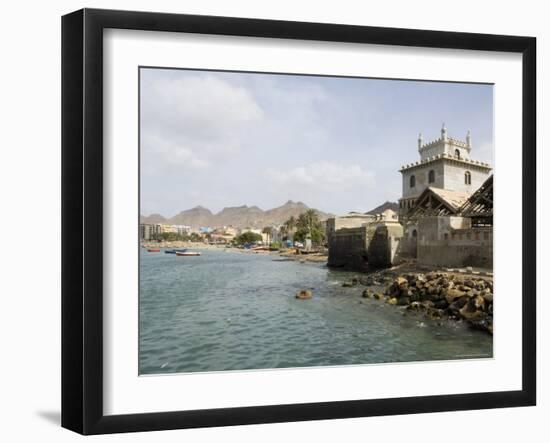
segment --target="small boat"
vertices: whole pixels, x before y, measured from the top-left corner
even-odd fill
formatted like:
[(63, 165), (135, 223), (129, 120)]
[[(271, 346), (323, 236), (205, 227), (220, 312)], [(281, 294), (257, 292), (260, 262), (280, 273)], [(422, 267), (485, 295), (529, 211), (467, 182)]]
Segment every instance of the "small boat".
[(201, 255), (200, 252), (192, 251), (185, 251), (179, 252), (181, 251), (177, 251), (175, 252), (176, 256), (199, 256)]
[(160, 252), (160, 248), (148, 248), (147, 251), (150, 252)]
[(168, 249), (164, 251), (164, 252), (168, 254), (176, 254), (178, 252), (185, 252), (188, 250), (186, 249)]

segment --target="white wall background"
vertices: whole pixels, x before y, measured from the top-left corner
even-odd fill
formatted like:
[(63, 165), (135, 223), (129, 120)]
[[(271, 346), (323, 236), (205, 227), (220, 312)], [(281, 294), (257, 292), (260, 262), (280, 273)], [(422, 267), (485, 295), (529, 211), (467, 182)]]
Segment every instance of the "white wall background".
[[(538, 37), (538, 148), (542, 155), (543, 133), (549, 119), (550, 94), (543, 89), (542, 78), (550, 74), (550, 36), (544, 2), (529, 0), (509, 2), (484, 2), (465, 0), (458, 2), (395, 0), (391, 2), (313, 1), (280, 0), (267, 2), (236, 0), (166, 1), (120, 0), (83, 2), (54, 0), (50, 2), (13, 1), (3, 4), (0, 45), (2, 65), (0, 71), (0, 225), (2, 244), (0, 255), (0, 416), (0, 440), (5, 441), (76, 441), (84, 438), (59, 427), (60, 401), (60, 16), (85, 6), (90, 7), (236, 16), (472, 32), (530, 35)], [(541, 322), (546, 305), (543, 286), (539, 292), (539, 407), (342, 420), (134, 434), (96, 437), (93, 441), (193, 441), (258, 442), (305, 441), (365, 440), (445, 442), (530, 440), (546, 442), (549, 436), (550, 388), (545, 376), (550, 368), (547, 341), (550, 337), (550, 326)], [(539, 157), (539, 203), (548, 195), (548, 180), (542, 180), (542, 171), (550, 168), (548, 157)], [(547, 233), (539, 232), (539, 276), (549, 264), (548, 253), (541, 254), (544, 244), (550, 249)], [(540, 205), (539, 221), (550, 214)]]

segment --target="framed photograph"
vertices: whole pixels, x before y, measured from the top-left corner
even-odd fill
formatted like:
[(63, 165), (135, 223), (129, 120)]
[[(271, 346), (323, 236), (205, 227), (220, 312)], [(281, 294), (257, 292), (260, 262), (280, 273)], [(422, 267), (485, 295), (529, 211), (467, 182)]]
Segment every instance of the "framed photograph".
[(94, 434), (523, 406), (536, 404), (536, 174), (535, 38), (221, 17), (84, 9), (62, 17), (62, 223), (62, 426), (83, 434)]

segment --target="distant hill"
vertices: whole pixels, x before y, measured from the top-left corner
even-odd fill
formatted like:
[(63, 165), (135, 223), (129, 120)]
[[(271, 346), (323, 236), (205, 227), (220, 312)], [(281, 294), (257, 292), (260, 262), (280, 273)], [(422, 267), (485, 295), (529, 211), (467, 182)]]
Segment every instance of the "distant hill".
[(209, 226), (213, 216), (212, 212), (208, 209), (201, 206), (198, 206), (191, 209), (186, 210), (182, 211), (175, 216), (169, 219), (166, 219), (165, 224), (186, 225), (194, 227)]
[[(217, 214), (212, 213), (209, 209), (199, 206), (182, 211), (171, 218), (166, 218), (159, 214), (153, 214), (149, 216), (140, 216), (141, 223), (158, 223), (180, 225), (186, 225), (196, 228), (203, 226), (232, 226), (240, 228), (250, 227), (261, 228), (266, 226), (279, 225), (283, 223), (292, 216), (297, 217), (310, 208), (302, 202), (295, 202), (290, 200), (281, 206), (267, 210), (263, 210), (256, 206), (246, 206), (228, 207), (224, 208)], [(324, 220), (334, 215), (316, 210), (321, 220)]]
[(148, 216), (143, 216), (143, 214), (140, 218), (140, 223), (153, 224), (163, 224), (166, 222), (166, 218), (159, 214), (155, 213)]
[(399, 210), (399, 206), (398, 203), (394, 202), (386, 201), (386, 202), (379, 206), (365, 213), (365, 214), (370, 215), (380, 214), (381, 213), (388, 209), (390, 209), (396, 212), (400, 211)]

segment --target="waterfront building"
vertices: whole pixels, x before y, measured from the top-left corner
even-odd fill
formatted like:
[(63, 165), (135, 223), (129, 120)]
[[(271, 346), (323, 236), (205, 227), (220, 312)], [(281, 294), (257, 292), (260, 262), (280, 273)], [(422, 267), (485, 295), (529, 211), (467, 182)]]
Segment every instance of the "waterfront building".
[(328, 242), (333, 234), (339, 229), (348, 228), (357, 228), (376, 220), (376, 215), (365, 214), (356, 212), (351, 212), (345, 215), (333, 217), (327, 219), (325, 226), (327, 241)]
[(162, 225), (158, 224), (140, 224), (140, 240), (145, 241), (156, 240), (159, 236), (162, 231), (161, 228)]
[(191, 233), (191, 227), (186, 225), (172, 225), (173, 232), (175, 232), (179, 235), (183, 236), (188, 235)]
[(493, 213), (493, 178), (490, 165), (470, 158), (472, 148), (471, 137), (468, 132), (465, 142), (449, 137), (443, 124), (440, 138), (424, 145), (421, 135), (418, 141), (420, 161), (401, 167), (403, 186), (402, 197), (399, 201), (399, 215), (390, 210), (374, 215), (351, 213), (345, 216), (327, 219), (327, 235), (329, 250), (328, 266), (364, 269), (367, 265), (375, 267), (389, 266), (404, 259), (417, 259), (422, 265), (451, 266), (475, 266), (492, 269)]
[(447, 128), (443, 125), (440, 138), (424, 144), (421, 133), (418, 139), (418, 151), (420, 155), (420, 160), (413, 163), (402, 166), (399, 171), (402, 175), (402, 196), (399, 202), (399, 208), (400, 218), (405, 219), (417, 203), (418, 199), (424, 191), (428, 187), (470, 195), (482, 185), (489, 176), (492, 169), (489, 164), (471, 158), (472, 144), (471, 136), (468, 131), (465, 141), (448, 136)]
[(493, 176), (491, 175), (479, 188), (476, 192), (469, 197), (458, 207), (451, 205), (447, 207), (436, 203), (429, 206), (425, 200), (414, 210), (412, 215), (415, 219), (417, 234), (415, 239), (416, 247), (416, 256), (420, 264), (442, 266), (473, 266), (492, 269), (493, 265)]

